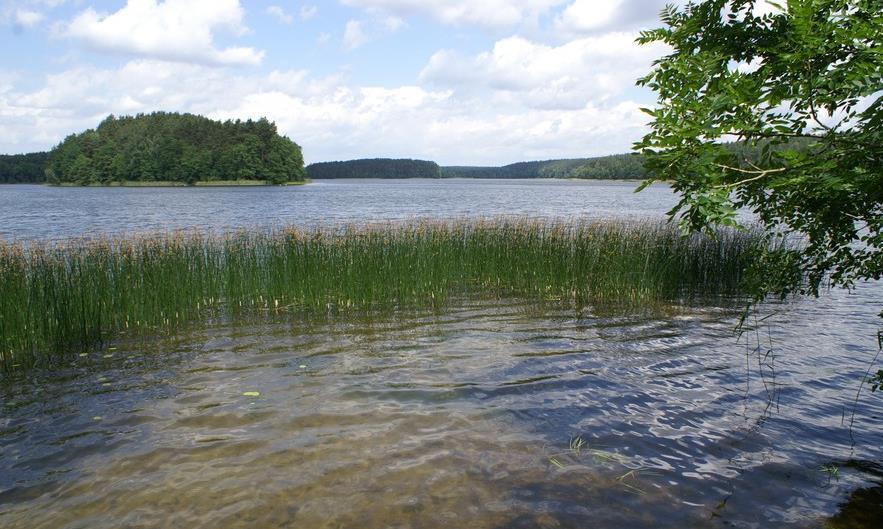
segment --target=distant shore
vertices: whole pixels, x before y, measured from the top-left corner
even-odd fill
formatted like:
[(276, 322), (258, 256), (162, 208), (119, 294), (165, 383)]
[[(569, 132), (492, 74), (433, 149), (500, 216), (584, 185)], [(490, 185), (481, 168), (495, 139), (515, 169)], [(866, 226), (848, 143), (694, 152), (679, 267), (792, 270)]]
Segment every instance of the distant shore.
[[(112, 182), (104, 184), (88, 184), (84, 185), (72, 183), (50, 184), (45, 184), (55, 187), (143, 187), (147, 188), (160, 187), (268, 187), (277, 185), (266, 181), (256, 180), (218, 180), (216, 181), (200, 181), (190, 185), (182, 182), (168, 181), (132, 181)], [(304, 181), (280, 183), (281, 186), (298, 186), (307, 184), (311, 182), (309, 179)]]
[[(276, 185), (265, 181), (255, 180), (221, 180), (219, 181), (201, 181), (190, 185), (181, 182), (167, 181), (136, 181), (114, 182), (103, 184), (96, 183), (83, 185), (72, 183), (51, 184), (44, 182), (35, 183), (27, 182), (0, 182), (0, 186), (33, 185), (74, 188), (81, 187), (101, 188), (114, 187), (143, 188), (163, 188), (176, 187), (180, 188), (195, 187), (271, 187)], [(493, 178), (458, 176), (456, 177), (428, 178), (410, 178), (406, 177), (390, 178), (355, 177), (350, 178), (314, 179), (307, 179), (303, 181), (280, 184), (279, 186), (300, 186), (313, 183), (318, 181), (353, 180), (413, 180), (456, 181), (462, 180), (477, 181), (508, 180), (523, 181), (557, 181), (592, 182), (631, 182), (638, 183), (643, 182), (646, 178), (638, 177), (606, 178), (547, 177), (520, 178), (492, 177)]]

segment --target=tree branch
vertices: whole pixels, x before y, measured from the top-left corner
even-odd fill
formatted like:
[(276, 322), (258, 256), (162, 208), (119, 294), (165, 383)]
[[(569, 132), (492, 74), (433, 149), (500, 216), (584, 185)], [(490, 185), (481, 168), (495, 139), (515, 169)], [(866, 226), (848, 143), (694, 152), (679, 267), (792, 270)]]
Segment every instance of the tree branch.
[(745, 174), (756, 175), (756, 176), (730, 184), (726, 184), (718, 187), (728, 188), (732, 188), (762, 179), (770, 174), (780, 173), (788, 170), (789, 168), (785, 167), (774, 169), (760, 169), (753, 166), (757, 169), (746, 169), (719, 164), (712, 164), (715, 166), (723, 169)]

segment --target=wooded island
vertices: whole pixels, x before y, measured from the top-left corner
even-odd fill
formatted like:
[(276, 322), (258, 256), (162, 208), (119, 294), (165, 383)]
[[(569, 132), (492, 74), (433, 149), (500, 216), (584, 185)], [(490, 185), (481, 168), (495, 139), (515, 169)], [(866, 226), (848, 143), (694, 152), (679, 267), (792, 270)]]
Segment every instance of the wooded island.
[(233, 181), (254, 181), (273, 184), (304, 181), (305, 173), (301, 148), (294, 142), (278, 133), (275, 124), (265, 119), (221, 122), (191, 114), (157, 112), (129, 117), (107, 117), (97, 128), (69, 136), (49, 153), (44, 178), (49, 184), (106, 185), (128, 182), (168, 182), (192, 185), (202, 182)]

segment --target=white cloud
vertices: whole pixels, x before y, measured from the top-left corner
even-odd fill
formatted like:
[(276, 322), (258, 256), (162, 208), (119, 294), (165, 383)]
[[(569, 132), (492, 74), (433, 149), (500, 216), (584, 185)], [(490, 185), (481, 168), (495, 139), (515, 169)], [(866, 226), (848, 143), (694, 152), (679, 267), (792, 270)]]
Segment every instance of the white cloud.
[(351, 20), (346, 23), (343, 39), (343, 45), (345, 49), (352, 50), (362, 46), (370, 40), (363, 30), (362, 21)]
[[(282, 7), (278, 5), (271, 5), (266, 8), (265, 12), (274, 17), (284, 24), (291, 24), (294, 20), (294, 15), (291, 14)], [(302, 5), (296, 14), (301, 21), (307, 21), (315, 17), (318, 13), (318, 7), (314, 5)]]
[(349, 20), (345, 27), (343, 38), (343, 49), (350, 51), (360, 47), (376, 39), (385, 34), (394, 33), (407, 25), (406, 21), (400, 17), (389, 15), (384, 15), (377, 13), (371, 20)]
[(238, 36), (244, 35), (248, 30), (243, 24), (243, 10), (238, 0), (128, 0), (126, 6), (111, 14), (99, 13), (90, 8), (82, 12), (60, 30), (62, 35), (80, 40), (96, 50), (137, 55), (167, 60), (218, 65), (255, 65), (261, 63), (264, 53), (249, 47), (230, 47), (219, 49), (214, 45), (214, 37), (217, 32), (225, 32)]
[(26, 9), (17, 9), (15, 13), (15, 23), (21, 27), (30, 28), (38, 24), (45, 19), (45, 15), (39, 12)]
[(301, 20), (306, 21), (311, 19), (315, 17), (318, 12), (318, 7), (314, 5), (305, 5), (300, 8), (299, 12), (299, 16)]
[(387, 16), (382, 20), (382, 24), (385, 29), (389, 32), (395, 32), (407, 25), (406, 21), (400, 17), (394, 16)]
[(594, 31), (607, 26), (621, 14), (624, 0), (574, 0), (556, 19), (556, 25), (558, 29), (571, 33), (578, 33)]
[(638, 104), (629, 98), (562, 108), (527, 106), (520, 100), (493, 100), (449, 89), (418, 86), (373, 87), (348, 85), (343, 77), (316, 78), (300, 70), (246, 74), (202, 65), (135, 59), (118, 68), (78, 67), (48, 76), (38, 90), (23, 90), (15, 88), (25, 81), (11, 77), (0, 82), (0, 152), (19, 152), (49, 148), (67, 135), (96, 125), (108, 114), (129, 114), (158, 110), (192, 112), (218, 119), (267, 117), (278, 123), (280, 130), (303, 146), (308, 161), (382, 156), (432, 158), (444, 164), (495, 164), (525, 160), (624, 152), (644, 132), (645, 117), (638, 110)]
[[(633, 31), (644, 28), (661, 26), (659, 15), (662, 9), (669, 4), (682, 8), (687, 4), (687, 0), (573, 0), (555, 17), (554, 26), (557, 35), (568, 38), (612, 31)], [(759, 4), (767, 0), (757, 0)]]
[(47, 19), (47, 10), (50, 10), (66, 2), (68, 0), (0, 0), (0, 25), (11, 25), (16, 32), (25, 29), (33, 28), (42, 22)]
[(535, 18), (555, 6), (563, 4), (567, 0), (484, 0), (480, 1), (466, 0), (341, 0), (347, 5), (366, 9), (373, 12), (391, 13), (400, 16), (410, 16), (416, 14), (426, 14), (446, 24), (453, 25), (473, 25), (493, 29), (510, 28)]
[(291, 24), (293, 21), (293, 16), (288, 13), (281, 7), (277, 5), (271, 5), (266, 8), (266, 13), (274, 17), (281, 22), (285, 24)]
[(489, 91), (496, 101), (519, 102), (527, 107), (572, 109), (584, 107), (589, 101), (616, 100), (621, 94), (634, 90), (634, 80), (649, 69), (653, 60), (663, 54), (664, 48), (658, 45), (640, 46), (634, 43), (635, 33), (616, 32), (593, 37), (580, 38), (558, 46), (551, 46), (530, 41), (521, 37), (511, 37), (498, 41), (491, 50), (471, 57), (464, 57), (453, 51), (445, 50), (435, 53), (419, 76), (422, 81), (432, 85), (467, 92)]
[[(383, 86), (365, 86), (348, 81), (344, 65), (335, 76), (319, 78), (297, 68), (267, 73), (259, 69), (238, 70), (212, 67), (219, 64), (255, 64), (256, 50), (245, 48), (238, 60), (222, 38), (247, 34), (241, 3), (233, 0), (130, 0), (122, 9), (104, 16), (87, 9), (60, 29), (95, 49), (140, 55), (119, 67), (77, 66), (38, 79), (34, 76), (0, 76), (0, 153), (47, 149), (70, 133), (93, 127), (108, 114), (130, 114), (160, 110), (197, 113), (217, 119), (266, 117), (277, 122), (281, 131), (302, 145), (308, 161), (384, 156), (434, 159), (444, 164), (502, 164), (521, 160), (598, 155), (625, 151), (644, 134), (647, 118), (637, 107), (652, 105), (653, 95), (634, 86), (634, 79), (648, 70), (652, 60), (666, 51), (658, 47), (639, 47), (633, 42), (637, 25), (656, 18), (640, 9), (644, 4), (631, 0), (616, 15), (597, 15), (605, 22), (553, 36), (570, 41), (541, 42), (533, 31), (499, 40), (481, 53), (441, 50), (431, 57), (415, 80)], [(563, 21), (567, 10), (580, 0), (490, 0), (484, 3), (461, 0), (341, 0), (366, 11), (345, 24), (343, 47), (354, 49), (406, 25), (410, 15), (423, 14), (450, 25), (473, 24), (492, 29), (512, 28), (540, 14), (550, 30)], [(303, 3), (275, 2), (293, 22), (304, 17)], [(330, 43), (328, 32), (318, 35), (317, 44)], [(305, 18), (316, 15), (313, 5)], [(665, 0), (646, 0), (655, 6)]]
[(245, 96), (239, 105), (214, 115), (220, 119), (268, 116), (277, 121), (280, 128), (304, 146), (307, 159), (312, 161), (384, 156), (432, 159), (444, 164), (500, 164), (531, 159), (545, 159), (628, 151), (631, 143), (642, 135), (646, 118), (635, 103), (625, 102), (610, 107), (588, 106), (573, 111), (527, 110), (493, 111), (481, 100), (458, 100), (448, 91), (429, 91), (421, 87), (406, 86), (395, 88), (339, 88), (333, 92), (312, 98), (276, 91), (264, 91)]

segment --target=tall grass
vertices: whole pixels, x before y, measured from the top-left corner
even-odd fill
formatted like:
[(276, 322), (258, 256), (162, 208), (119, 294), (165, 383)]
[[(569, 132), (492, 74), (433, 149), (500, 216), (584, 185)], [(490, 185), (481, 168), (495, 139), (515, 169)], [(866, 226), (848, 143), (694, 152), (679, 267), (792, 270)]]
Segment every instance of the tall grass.
[(179, 233), (95, 239), (60, 243), (0, 243), (0, 362), (5, 367), (35, 364), (61, 353), (81, 350), (120, 333), (150, 333), (209, 316), (233, 316), (245, 312), (292, 312), (367, 311), (412, 307), (441, 306), (450, 295), (468, 293), (570, 301), (579, 305), (596, 303), (639, 304), (696, 297), (738, 295), (743, 270), (761, 239), (752, 233), (723, 230), (716, 237), (696, 236), (684, 238), (667, 224), (627, 223), (550, 223), (535, 221), (488, 220), (415, 223), (366, 227), (242, 231), (223, 234)]

